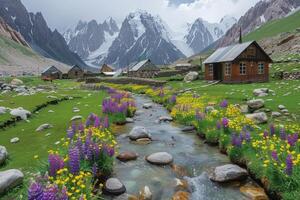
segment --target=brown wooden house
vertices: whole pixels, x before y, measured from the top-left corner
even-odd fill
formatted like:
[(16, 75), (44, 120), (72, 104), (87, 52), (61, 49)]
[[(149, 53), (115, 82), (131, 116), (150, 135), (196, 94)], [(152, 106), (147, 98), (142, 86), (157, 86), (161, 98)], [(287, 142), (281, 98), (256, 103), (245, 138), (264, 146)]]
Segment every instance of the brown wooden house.
[(100, 70), (101, 75), (102, 74), (106, 72), (114, 72), (115, 70), (115, 68), (106, 64), (103, 64)]
[(83, 77), (85, 72), (84, 71), (82, 68), (76, 65), (74, 65), (67, 73), (67, 78), (70, 79), (74, 79), (81, 78)]
[(242, 83), (261, 82), (265, 82), (269, 80), (269, 64), (272, 63), (272, 59), (268, 55), (258, 44), (255, 40), (250, 42), (241, 43), (221, 48), (217, 50), (210, 56), (204, 61), (205, 67), (205, 80), (219, 80), (225, 83)]
[(41, 75), (41, 79), (46, 80), (50, 80), (61, 79), (63, 78), (63, 74), (67, 72), (68, 70), (68, 68), (59, 66), (51, 66), (42, 71)]
[(146, 59), (148, 60), (144, 60), (132, 65), (133, 66), (129, 69), (128, 74), (129, 77), (149, 78), (153, 78), (157, 75), (160, 70), (159, 68), (150, 61), (150, 59)]

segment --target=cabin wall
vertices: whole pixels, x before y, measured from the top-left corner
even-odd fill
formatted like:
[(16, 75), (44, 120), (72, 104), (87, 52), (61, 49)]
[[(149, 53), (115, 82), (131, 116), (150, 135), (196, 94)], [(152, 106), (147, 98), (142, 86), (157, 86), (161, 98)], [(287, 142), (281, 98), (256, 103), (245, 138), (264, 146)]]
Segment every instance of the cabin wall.
[(106, 65), (103, 65), (100, 72), (102, 73), (105, 72), (114, 72), (114, 70)]
[(78, 67), (74, 67), (76, 68), (72, 68), (68, 73), (68, 78), (71, 79), (82, 78), (84, 75), (84, 71)]
[(212, 81), (213, 79), (213, 74), (210, 74), (209, 72), (209, 68), (210, 64), (205, 64), (205, 80)]
[[(232, 63), (231, 68), (231, 75), (225, 75), (225, 70), (224, 73), (224, 77), (223, 82), (226, 83), (242, 83), (261, 82), (267, 82), (269, 79), (269, 63), (265, 62), (258, 62), (240, 61), (246, 64), (246, 73), (245, 75), (241, 75), (240, 72), (240, 62), (238, 62)], [(264, 72), (263, 74), (259, 74), (258, 71), (258, 64), (260, 63), (264, 63)], [(223, 66), (225, 69), (225, 64)]]
[(129, 71), (128, 74), (129, 77), (133, 77), (146, 78), (154, 78), (159, 71), (157, 70), (153, 71), (155, 70), (139, 70), (137, 71)]

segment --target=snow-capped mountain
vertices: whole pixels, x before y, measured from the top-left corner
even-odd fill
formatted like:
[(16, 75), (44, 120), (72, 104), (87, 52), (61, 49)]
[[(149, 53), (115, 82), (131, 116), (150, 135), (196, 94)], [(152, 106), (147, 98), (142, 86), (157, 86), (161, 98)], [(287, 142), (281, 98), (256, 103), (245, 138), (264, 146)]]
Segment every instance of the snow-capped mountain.
[(229, 28), (231, 28), (233, 24), (234, 24), (238, 21), (233, 17), (226, 16), (221, 19), (220, 23), (210, 23), (200, 18), (197, 19), (191, 26), (189, 30), (187, 35), (185, 36), (185, 40), (189, 47), (193, 49), (194, 53), (198, 53), (205, 48), (223, 36)]
[(116, 22), (111, 18), (110, 18), (102, 23), (98, 24), (94, 19), (89, 22), (85, 22), (79, 21), (76, 27), (68, 29), (63, 35), (71, 50), (76, 53), (88, 64), (96, 66), (101, 63), (102, 59), (106, 57), (108, 50), (111, 45), (113, 41), (118, 35), (119, 29)]
[(104, 61), (106, 63), (113, 64), (116, 66), (123, 67), (127, 66), (131, 63), (144, 59), (151, 59), (152, 62), (156, 64), (167, 64), (186, 56), (172, 43), (170, 34), (164, 22), (157, 16), (153, 16), (145, 11), (137, 11), (129, 14), (123, 22), (118, 36), (113, 42), (111, 47), (109, 49), (107, 57)]
[(300, 7), (300, 0), (261, 0), (254, 6), (249, 9), (239, 20), (235, 25), (230, 28), (224, 37), (221, 38), (217, 45), (219, 47), (225, 46), (230, 44), (237, 40), (239, 36), (239, 31), (241, 27), (243, 35), (249, 33), (259, 27), (263, 24), (269, 21), (284, 17), (290, 13), (294, 11)]
[(79, 57), (79, 56), (72, 52), (69, 48), (61, 34), (56, 30), (52, 31), (48, 26), (46, 21), (43, 16), (40, 12), (36, 13), (32, 13), (28, 12), (24, 5), (22, 4), (21, 0), (0, 0), (0, 15), (7, 24), (22, 35), (31, 48), (40, 54), (48, 58), (51, 58), (69, 65), (73, 65), (76, 64), (82, 66), (87, 66)]

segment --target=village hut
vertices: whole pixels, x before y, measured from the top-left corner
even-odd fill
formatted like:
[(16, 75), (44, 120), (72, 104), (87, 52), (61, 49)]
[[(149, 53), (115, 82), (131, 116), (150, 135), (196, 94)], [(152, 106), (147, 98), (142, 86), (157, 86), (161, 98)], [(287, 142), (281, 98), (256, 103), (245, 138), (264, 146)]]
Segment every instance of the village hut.
[(150, 59), (148, 59), (139, 62), (135, 64), (129, 69), (128, 74), (129, 77), (133, 77), (148, 78), (152, 78), (156, 76), (160, 70), (159, 68), (150, 61)]

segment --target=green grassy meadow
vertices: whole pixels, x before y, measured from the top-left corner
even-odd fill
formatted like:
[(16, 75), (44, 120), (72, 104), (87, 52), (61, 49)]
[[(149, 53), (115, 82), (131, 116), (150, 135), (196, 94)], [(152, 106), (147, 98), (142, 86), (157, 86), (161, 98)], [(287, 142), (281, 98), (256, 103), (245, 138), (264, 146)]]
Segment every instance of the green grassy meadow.
[(300, 27), (300, 11), (297, 11), (297, 12), (287, 17), (281, 19), (275, 20), (268, 22), (259, 28), (245, 36), (244, 36), (243, 40), (248, 41), (254, 40), (258, 40), (269, 37), (275, 36), (281, 33), (286, 32), (294, 31), (295, 29)]

